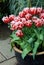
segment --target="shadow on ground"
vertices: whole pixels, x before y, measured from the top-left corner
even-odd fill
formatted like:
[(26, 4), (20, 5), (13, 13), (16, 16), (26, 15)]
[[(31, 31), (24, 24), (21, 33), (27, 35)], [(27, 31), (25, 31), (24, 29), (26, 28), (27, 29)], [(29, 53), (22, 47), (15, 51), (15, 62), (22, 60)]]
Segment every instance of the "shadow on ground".
[(0, 40), (4, 40), (8, 38), (9, 37), (11, 33), (10, 29), (9, 29), (7, 24), (1, 24), (0, 27)]

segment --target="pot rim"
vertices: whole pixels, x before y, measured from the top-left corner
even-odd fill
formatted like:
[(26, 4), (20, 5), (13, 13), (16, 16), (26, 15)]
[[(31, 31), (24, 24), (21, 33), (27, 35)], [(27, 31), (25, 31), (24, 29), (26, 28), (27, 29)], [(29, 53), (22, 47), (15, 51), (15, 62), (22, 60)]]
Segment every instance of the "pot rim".
[[(21, 54), (23, 52), (15, 46), (12, 48), (17, 52)], [(40, 52), (39, 52), (35, 55), (43, 55), (44, 53), (44, 51)], [(28, 55), (32, 56), (34, 54), (30, 53)]]

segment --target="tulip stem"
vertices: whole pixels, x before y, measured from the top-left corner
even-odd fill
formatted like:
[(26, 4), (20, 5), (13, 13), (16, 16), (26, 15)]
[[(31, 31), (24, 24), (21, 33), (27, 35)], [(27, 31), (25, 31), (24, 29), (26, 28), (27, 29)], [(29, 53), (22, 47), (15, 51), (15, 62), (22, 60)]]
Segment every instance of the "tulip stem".
[(30, 7), (31, 7), (31, 0), (27, 0), (27, 6)]
[(39, 0), (38, 0), (36, 6), (36, 8), (39, 2)]

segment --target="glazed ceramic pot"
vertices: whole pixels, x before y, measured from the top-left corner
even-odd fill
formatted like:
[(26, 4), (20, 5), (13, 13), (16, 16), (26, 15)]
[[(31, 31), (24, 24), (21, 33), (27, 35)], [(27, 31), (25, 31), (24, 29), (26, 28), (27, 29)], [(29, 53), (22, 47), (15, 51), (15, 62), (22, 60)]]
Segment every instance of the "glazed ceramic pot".
[(19, 64), (17, 65), (44, 65), (44, 51), (42, 52), (37, 53), (35, 59), (36, 60), (33, 60), (32, 53), (30, 53), (24, 58), (26, 59), (22, 59), (21, 55), (22, 51), (15, 46), (14, 45), (14, 49), (16, 57), (16, 58)]

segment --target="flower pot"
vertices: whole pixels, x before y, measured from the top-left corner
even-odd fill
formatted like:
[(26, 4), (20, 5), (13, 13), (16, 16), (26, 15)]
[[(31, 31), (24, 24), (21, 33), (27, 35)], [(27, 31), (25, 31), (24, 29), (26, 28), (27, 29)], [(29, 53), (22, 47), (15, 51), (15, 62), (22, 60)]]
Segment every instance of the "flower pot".
[(42, 52), (37, 53), (35, 59), (36, 60), (33, 60), (32, 53), (30, 53), (24, 58), (26, 59), (22, 59), (21, 55), (22, 51), (20, 50), (19, 50), (15, 45), (13, 49), (15, 50), (15, 52), (16, 58), (19, 64), (20, 65), (44, 65), (44, 51)]

